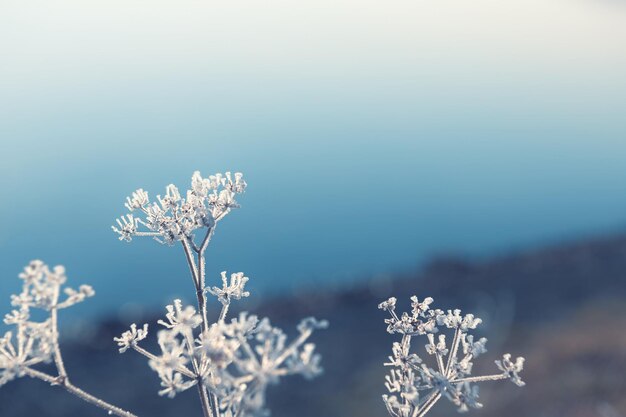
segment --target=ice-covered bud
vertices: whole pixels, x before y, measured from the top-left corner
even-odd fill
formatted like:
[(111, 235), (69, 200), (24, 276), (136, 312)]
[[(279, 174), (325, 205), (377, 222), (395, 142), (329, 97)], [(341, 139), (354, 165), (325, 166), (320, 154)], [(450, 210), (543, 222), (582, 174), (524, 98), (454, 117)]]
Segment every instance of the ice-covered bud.
[(404, 345), (398, 342), (394, 342), (392, 346), (392, 356), (389, 356), (389, 361), (384, 364), (386, 366), (395, 366), (404, 369), (415, 369), (422, 361), (420, 357), (416, 354), (409, 354), (409, 346), (405, 344)]
[(224, 368), (232, 362), (236, 352), (239, 347), (239, 343), (236, 339), (227, 338), (224, 334), (222, 327), (218, 324), (214, 324), (206, 331), (202, 332), (198, 340), (198, 344), (197, 351), (209, 359), (212, 365), (219, 368)]
[(125, 205), (126, 208), (131, 211), (145, 207), (149, 202), (148, 193), (142, 189), (138, 189), (129, 197), (127, 197), (127, 201)]
[(496, 360), (495, 362), (498, 368), (502, 371), (504, 375), (512, 381), (515, 385), (524, 387), (525, 383), (518, 374), (522, 371), (525, 359), (523, 357), (519, 357), (513, 362), (511, 359), (511, 354), (506, 353), (508, 354), (504, 354), (502, 360)]
[(318, 320), (313, 317), (308, 317), (301, 320), (297, 327), (298, 331), (302, 333), (312, 332), (314, 330), (326, 329), (328, 326), (328, 321), (324, 320)]
[(194, 380), (188, 381), (184, 381), (182, 375), (177, 372), (173, 373), (168, 373), (161, 375), (161, 386), (165, 387), (157, 393), (161, 396), (166, 396), (169, 398), (174, 398), (178, 392), (182, 392), (194, 386), (198, 382)]
[(177, 340), (173, 335), (174, 332), (167, 330), (162, 330), (158, 332), (158, 342), (162, 352), (161, 356), (156, 356), (152, 359), (149, 362), (150, 367), (160, 375), (167, 375), (179, 369), (183, 368), (188, 361), (188, 359), (185, 355), (185, 349)]
[(118, 227), (112, 225), (112, 230), (116, 233), (120, 235), (119, 240), (128, 242), (132, 241), (133, 236), (137, 233), (137, 221), (132, 214), (128, 214), (125, 216), (123, 216), (116, 220)]
[(459, 326), (461, 331), (465, 332), (470, 329), (474, 329), (479, 325), (482, 323), (482, 319), (476, 317), (472, 314), (468, 314), (466, 315), (465, 315), (462, 321)]
[(213, 195), (213, 198), (209, 200), (211, 202), (223, 212), (235, 208), (239, 208), (240, 206), (235, 199), (235, 195), (232, 191), (224, 189), (220, 191), (217, 195)]
[(217, 173), (214, 175), (210, 175), (206, 184), (211, 190), (216, 190), (224, 184), (224, 179), (221, 173)]
[(64, 293), (67, 295), (67, 299), (61, 303), (57, 306), (59, 309), (68, 307), (80, 302), (84, 301), (86, 298), (94, 296), (95, 292), (91, 286), (87, 285), (81, 285), (78, 290), (78, 291), (74, 289), (69, 287), (64, 289)]
[(474, 337), (471, 335), (463, 334), (461, 340), (463, 347), (463, 354), (470, 355), (475, 358), (482, 354), (487, 352), (486, 345), (487, 339), (483, 337), (478, 340), (479, 341), (474, 342)]
[(458, 407), (458, 411), (462, 413), (469, 411), (470, 408), (478, 409), (484, 406), (478, 401), (479, 395), (479, 389), (478, 385), (472, 385), (468, 383), (464, 383), (462, 387), (458, 391), (456, 399), (454, 402)]
[(229, 284), (226, 271), (222, 271), (221, 275), (223, 284), (222, 288), (214, 287), (206, 289), (207, 292), (217, 297), (220, 302), (225, 305), (229, 304), (231, 299), (235, 299), (238, 300), (244, 297), (247, 297), (251, 294), (247, 291), (245, 291), (245, 285), (249, 280), (249, 278), (245, 276), (243, 272), (233, 273), (231, 275)]
[(300, 373), (307, 379), (311, 379), (319, 375), (323, 372), (323, 368), (320, 365), (321, 359), (321, 355), (315, 353), (315, 344), (311, 343), (307, 343), (303, 345), (302, 350), (290, 358), (286, 363), (289, 370), (294, 373)]
[(433, 303), (434, 299), (430, 297), (426, 297), (422, 302), (419, 302), (417, 296), (412, 296), (411, 299), (412, 312), (414, 316), (418, 316), (425, 312), (429, 309), (429, 305)]
[(391, 297), (385, 301), (380, 303), (378, 306), (379, 309), (387, 311), (392, 312), (395, 310), (397, 300), (395, 297)]
[(461, 315), (461, 309), (456, 309), (454, 310), (448, 310), (447, 314), (440, 311), (437, 312), (436, 320), (438, 325), (444, 325), (449, 328), (458, 328), (462, 331), (465, 332), (470, 329), (475, 329), (482, 321), (481, 319), (476, 317), (472, 314), (468, 314), (464, 316)]
[(241, 337), (246, 338), (251, 337), (256, 330), (257, 325), (260, 321), (256, 315), (250, 315), (246, 312), (241, 312), (238, 318), (233, 318), (229, 324), (223, 327), (223, 332), (230, 337)]
[(18, 276), (20, 279), (24, 280), (27, 285), (42, 278), (45, 269), (47, 269), (46, 265), (40, 260), (32, 260), (24, 269)]
[(209, 189), (209, 184), (208, 180), (203, 179), (199, 171), (195, 171), (192, 176), (191, 183), (191, 190), (196, 197), (204, 198), (208, 195)]
[(164, 210), (172, 209), (176, 207), (178, 203), (181, 199), (180, 193), (177, 187), (173, 184), (169, 184), (166, 188), (166, 194), (164, 197), (158, 196), (156, 197)]
[(166, 315), (167, 321), (159, 320), (158, 323), (169, 329), (174, 330), (174, 332), (183, 332), (197, 327), (202, 323), (202, 319), (200, 315), (196, 314), (195, 308), (191, 306), (187, 306), (183, 308), (181, 300), (175, 299), (173, 305), (166, 305), (167, 314)]
[(5, 315), (4, 319), (4, 323), (8, 325), (15, 325), (24, 323), (30, 318), (29, 310), (25, 305), (19, 310), (13, 310), (9, 313)]
[(148, 334), (148, 324), (144, 324), (142, 329), (137, 329), (136, 323), (132, 323), (129, 330), (125, 331), (120, 337), (116, 337), (113, 339), (118, 345), (120, 353), (124, 353), (130, 348), (137, 345), (135, 344), (140, 341), (146, 338)]
[(234, 193), (240, 194), (244, 192), (247, 185), (243, 178), (243, 173), (238, 172), (234, 174), (234, 182), (230, 172), (225, 172), (226, 180), (224, 185), (226, 189)]
[(446, 344), (445, 337), (443, 334), (438, 336), (438, 341), (436, 344), (434, 334), (428, 332), (427, 336), (430, 343), (425, 346), (427, 352), (431, 355), (437, 354), (443, 356), (447, 355), (448, 351)]

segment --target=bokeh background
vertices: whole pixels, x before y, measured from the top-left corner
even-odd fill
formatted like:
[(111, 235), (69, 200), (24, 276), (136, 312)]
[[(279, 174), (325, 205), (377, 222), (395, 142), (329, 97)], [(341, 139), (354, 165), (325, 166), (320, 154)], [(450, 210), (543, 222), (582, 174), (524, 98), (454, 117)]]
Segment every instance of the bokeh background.
[[(110, 229), (127, 195), (140, 186), (156, 196), (171, 182), (185, 188), (192, 172), (244, 171), (249, 185), (242, 207), (223, 222), (210, 248), (208, 271), (216, 280), (220, 271), (246, 271), (254, 295), (239, 307), (266, 313), (289, 328), (300, 315), (311, 314), (330, 319), (332, 328), (317, 337), (328, 368), (324, 378), (311, 382), (293, 381), (272, 391), (274, 416), (387, 415), (382, 404), (384, 361), (392, 343), (375, 305), (387, 296), (433, 295), (441, 308), (460, 306), (484, 315), (492, 356), (484, 359), (484, 367), (504, 349), (528, 357), (527, 388), (483, 386), (484, 408), (474, 416), (626, 416), (626, 280), (626, 3), (616, 0), (322, 1), (29, 1), (4, 0), (0, 5), (0, 297), (9, 311), (8, 296), (19, 289), (18, 271), (33, 258), (66, 266), (72, 283), (92, 283), (98, 295), (62, 317), (69, 368), (76, 383), (145, 415), (198, 415), (199, 409), (193, 394), (170, 400), (156, 398), (158, 383), (142, 359), (116, 353), (111, 337), (132, 321), (154, 321), (158, 311), (175, 297), (194, 300), (182, 252), (148, 240), (120, 243)], [(100, 415), (97, 411), (37, 381), (19, 380), (0, 389), (0, 416)], [(444, 406), (438, 412), (448, 416), (453, 410)]]

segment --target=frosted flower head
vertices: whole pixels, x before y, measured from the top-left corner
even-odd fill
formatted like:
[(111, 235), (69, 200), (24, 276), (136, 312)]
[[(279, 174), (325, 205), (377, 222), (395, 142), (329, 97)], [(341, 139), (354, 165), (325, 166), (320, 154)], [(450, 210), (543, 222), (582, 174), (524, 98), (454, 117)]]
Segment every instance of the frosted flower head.
[(297, 327), (297, 328), (300, 333), (310, 333), (316, 330), (326, 329), (328, 326), (328, 321), (324, 320), (319, 320), (314, 317), (308, 317), (301, 320)]
[(161, 348), (162, 354), (149, 361), (149, 366), (160, 375), (172, 375), (173, 372), (185, 366), (188, 361), (188, 359), (185, 354), (185, 349), (182, 343), (178, 342), (172, 335), (173, 332), (166, 330), (161, 330), (158, 334), (158, 343)]
[(387, 358), (390, 360), (383, 365), (388, 366), (392, 366), (397, 367), (403, 370), (412, 370), (418, 369), (419, 364), (422, 362), (421, 358), (417, 355), (409, 352), (409, 346), (398, 342), (394, 342), (392, 346), (392, 355)]
[(463, 347), (463, 354), (470, 355), (475, 358), (487, 352), (486, 345), (487, 339), (483, 337), (478, 340), (479, 341), (474, 342), (474, 336), (472, 335), (463, 334), (461, 340)]
[(308, 343), (303, 345), (302, 351), (294, 353), (286, 362), (287, 366), (292, 372), (302, 374), (307, 379), (311, 379), (319, 375), (324, 371), (320, 364), (321, 362), (321, 355), (315, 353), (315, 344), (312, 343)]
[(4, 319), (4, 323), (8, 325), (15, 325), (19, 324), (26, 323), (30, 317), (29, 310), (27, 306), (23, 305), (19, 310), (13, 310), (9, 313), (5, 315)]
[[(464, 412), (471, 408), (479, 408), (483, 406), (478, 401), (478, 382), (508, 379), (520, 387), (524, 384), (518, 374), (522, 370), (524, 359), (511, 360), (511, 355), (507, 354), (496, 364), (501, 374), (472, 377), (473, 360), (485, 352), (487, 339), (483, 338), (476, 340), (469, 332), (474, 329), (482, 322), (472, 314), (462, 315), (460, 309), (444, 311), (430, 308), (433, 300), (429, 297), (420, 302), (417, 297), (411, 297), (411, 314), (405, 312), (399, 315), (395, 312), (396, 300), (392, 298), (378, 306), (389, 313), (390, 318), (384, 319), (389, 333), (402, 335), (402, 341), (393, 343), (392, 353), (385, 365), (393, 368), (386, 378), (385, 385), (390, 395), (382, 396), (391, 417), (423, 417), (438, 400), (443, 397), (455, 404), (460, 412)], [(410, 352), (412, 338), (425, 335), (428, 343), (422, 346), (431, 359), (427, 361)], [(451, 337), (446, 336), (445, 331), (452, 333)]]
[(66, 272), (64, 267), (59, 265), (52, 268), (49, 267), (41, 261), (36, 260), (30, 262), (18, 276), (23, 280), (21, 293), (12, 295), (11, 300), (11, 305), (22, 308), (38, 308), (46, 310), (66, 308), (82, 301), (89, 297), (93, 296), (95, 293), (92, 287), (87, 285), (81, 285), (78, 290), (67, 287), (63, 288), (64, 299), (60, 298), (61, 289), (67, 280)]
[(479, 389), (478, 385), (473, 385), (468, 383), (464, 383), (457, 393), (457, 396), (453, 402), (458, 406), (458, 411), (462, 413), (469, 411), (470, 408), (478, 409), (484, 406), (478, 401), (479, 397)]
[(235, 339), (227, 338), (223, 329), (224, 326), (218, 324), (214, 324), (206, 331), (202, 332), (197, 342), (198, 346), (196, 352), (207, 358), (213, 366), (220, 368), (224, 368), (230, 364), (233, 360), (236, 352), (239, 347), (239, 342)]
[(135, 210), (144, 208), (149, 202), (149, 197), (147, 192), (142, 189), (139, 189), (132, 193), (131, 197), (127, 197), (127, 201), (125, 205), (130, 212)]
[(498, 368), (502, 371), (504, 376), (508, 378), (516, 385), (524, 387), (525, 383), (518, 374), (522, 371), (525, 359), (523, 357), (519, 357), (514, 361), (511, 360), (511, 354), (507, 353), (508, 354), (504, 354), (502, 360), (495, 361)]
[(136, 213), (138, 217), (128, 214), (117, 220), (117, 224), (112, 227), (113, 231), (119, 235), (119, 239), (130, 242), (135, 236), (148, 236), (152, 237), (161, 243), (171, 245), (179, 241), (193, 239), (194, 230), (205, 228), (212, 229), (218, 221), (228, 214), (231, 210), (240, 207), (234, 196), (244, 192), (247, 185), (241, 173), (232, 174), (228, 172), (224, 174), (217, 174), (204, 178), (197, 170), (192, 176), (190, 189), (183, 193), (173, 184), (167, 185), (165, 195), (157, 195), (157, 201), (151, 203), (147, 192), (142, 189), (135, 190), (126, 200), (125, 206), (129, 211)]
[(426, 297), (421, 303), (418, 299), (417, 296), (412, 296), (411, 299), (412, 312), (415, 317), (419, 316), (425, 312), (429, 309), (429, 305), (433, 303), (433, 298), (429, 297)]
[(231, 299), (239, 300), (250, 295), (249, 291), (245, 291), (245, 285), (249, 280), (249, 278), (245, 276), (243, 272), (233, 273), (230, 278), (230, 285), (228, 280), (226, 271), (221, 272), (222, 284), (223, 282), (222, 288), (216, 287), (215, 286), (206, 290), (209, 293), (217, 297), (219, 302), (225, 305), (230, 304)]
[(439, 341), (435, 342), (434, 334), (430, 333), (427, 335), (429, 342), (425, 347), (428, 354), (433, 355), (437, 354), (445, 356), (448, 352), (445, 335), (442, 334), (438, 336), (438, 340)]
[(182, 375), (177, 372), (164, 374), (161, 378), (161, 385), (163, 388), (157, 393), (161, 396), (166, 396), (169, 398), (174, 398), (176, 394), (184, 391), (194, 386), (197, 382), (193, 380), (191, 381), (184, 381)]
[(234, 181), (230, 172), (226, 172), (225, 175), (224, 187), (229, 191), (238, 194), (242, 194), (245, 190), (247, 183), (243, 179), (243, 174), (239, 172), (234, 174)]
[(466, 331), (470, 329), (475, 329), (478, 325), (482, 323), (481, 319), (474, 316), (473, 314), (461, 315), (461, 309), (456, 309), (454, 310), (448, 310), (446, 315), (442, 311), (438, 311), (437, 320), (437, 325), (444, 325), (448, 328), (455, 328), (459, 327), (462, 331)]
[(130, 330), (126, 331), (119, 337), (116, 337), (112, 340), (116, 341), (119, 347), (119, 352), (123, 353), (132, 347), (137, 345), (138, 342), (146, 338), (148, 334), (148, 324), (144, 324), (142, 329), (138, 329), (135, 323), (130, 325)]
[(130, 242), (137, 232), (137, 228), (138, 222), (131, 213), (116, 219), (117, 226), (112, 226), (112, 230), (119, 235), (119, 240), (124, 241)]
[[(81, 285), (77, 290), (63, 286), (67, 280), (65, 268), (59, 265), (51, 268), (40, 260), (34, 260), (29, 263), (18, 276), (22, 281), (22, 289), (20, 293), (11, 295), (11, 303), (15, 308), (4, 316), (4, 324), (14, 327), (14, 331), (6, 332), (0, 339), (0, 385), (13, 379), (24, 376), (30, 367), (51, 361), (54, 350), (58, 343), (58, 331), (56, 327), (56, 320), (52, 320), (53, 315), (58, 310), (69, 307), (95, 294), (91, 286)], [(33, 318), (38, 316), (31, 314), (34, 309), (42, 309), (49, 317), (41, 321), (37, 321)]]
[(195, 308), (191, 306), (187, 306), (183, 308), (181, 300), (175, 299), (173, 305), (167, 305), (166, 308), (167, 312), (166, 317), (167, 321), (159, 320), (158, 323), (169, 329), (170, 329), (176, 332), (182, 332), (189, 331), (199, 326), (202, 322), (201, 316), (197, 314)]
[(397, 299), (394, 297), (390, 297), (390, 298), (380, 303), (378, 306), (379, 309), (391, 312), (395, 311)]

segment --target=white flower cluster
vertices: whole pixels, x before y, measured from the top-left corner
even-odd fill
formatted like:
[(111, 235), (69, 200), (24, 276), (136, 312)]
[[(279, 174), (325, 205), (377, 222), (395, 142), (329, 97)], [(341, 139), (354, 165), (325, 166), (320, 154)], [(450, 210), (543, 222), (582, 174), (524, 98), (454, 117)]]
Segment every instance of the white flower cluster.
[(268, 384), (275, 383), (284, 375), (300, 374), (308, 378), (316, 376), (321, 372), (319, 355), (314, 353), (314, 345), (305, 342), (314, 330), (327, 327), (327, 323), (310, 318), (303, 320), (298, 327), (299, 335), (293, 342), (288, 344), (285, 334), (279, 329), (271, 325), (268, 319), (260, 319), (244, 312), (228, 323), (221, 321), (213, 324), (207, 329), (201, 328), (202, 318), (191, 305), (184, 308), (180, 300), (175, 300), (173, 305), (167, 305), (166, 320), (158, 321), (164, 328), (157, 333), (160, 355), (151, 354), (139, 346), (138, 342), (147, 336), (147, 324), (139, 331), (134, 323), (130, 330), (115, 339), (122, 353), (131, 347), (148, 357), (150, 367), (160, 376), (162, 388), (158, 394), (172, 398), (178, 393), (197, 385), (199, 381), (219, 399), (221, 415), (236, 416), (256, 416), (265, 414), (265, 392)]
[[(195, 229), (206, 227), (210, 228), (233, 209), (240, 207), (235, 199), (236, 194), (245, 192), (246, 184), (241, 173), (220, 173), (203, 178), (198, 170), (192, 175), (191, 186), (184, 198), (174, 184), (167, 185), (165, 196), (157, 196), (158, 202), (151, 203), (147, 192), (142, 189), (135, 190), (124, 205), (132, 212), (140, 212), (144, 217), (136, 217), (131, 212), (117, 220), (117, 226), (112, 226), (113, 231), (119, 234), (119, 240), (130, 241), (136, 236), (152, 236), (159, 242), (171, 245), (186, 238), (191, 238)], [(146, 227), (144, 231), (139, 230), (141, 226)]]
[(249, 278), (244, 276), (243, 272), (235, 273), (231, 274), (230, 284), (229, 285), (226, 270), (221, 273), (223, 286), (220, 288), (215, 286), (207, 290), (207, 292), (217, 297), (219, 302), (224, 305), (228, 305), (231, 299), (239, 300), (244, 297), (248, 297), (250, 293), (244, 290), (245, 284), (248, 282)]
[[(83, 285), (77, 290), (70, 288), (64, 288), (65, 298), (60, 302), (61, 288), (66, 281), (65, 269), (61, 266), (57, 266), (51, 269), (41, 261), (35, 259), (18, 275), (23, 281), (21, 293), (11, 296), (11, 302), (15, 309), (5, 315), (4, 323), (11, 326), (15, 326), (15, 331), (6, 332), (0, 339), (0, 386), (14, 378), (24, 376), (36, 365), (42, 363), (49, 363), (58, 346), (58, 333), (56, 319), (56, 311), (73, 305), (82, 301), (86, 298), (95, 295), (91, 286)], [(34, 321), (31, 316), (31, 309), (41, 309), (47, 312), (48, 316), (44, 321)]]
[[(306, 342), (314, 330), (326, 327), (328, 323), (310, 318), (303, 320), (298, 327), (299, 336), (289, 344), (284, 333), (271, 325), (268, 319), (258, 320), (256, 316), (241, 314), (227, 323), (226, 318), (232, 301), (250, 296), (245, 286), (249, 279), (241, 272), (231, 274), (221, 273), (221, 286), (205, 286), (206, 264), (205, 252), (219, 222), (231, 209), (239, 207), (234, 198), (236, 194), (243, 193), (246, 187), (242, 174), (218, 174), (203, 179), (198, 171), (192, 177), (190, 188), (183, 199), (175, 185), (167, 186), (165, 197), (158, 197), (158, 203), (150, 204), (147, 192), (140, 189), (127, 199), (126, 207), (132, 211), (140, 210), (146, 217), (139, 219), (130, 214), (118, 221), (118, 226), (113, 228), (121, 240), (129, 241), (135, 236), (151, 236), (168, 245), (180, 243), (184, 251), (197, 298), (198, 308), (183, 306), (179, 299), (167, 307), (166, 319), (158, 322), (165, 328), (156, 333), (161, 353), (156, 355), (145, 350), (138, 343), (147, 336), (147, 324), (140, 329), (135, 325), (115, 339), (121, 352), (132, 349), (147, 357), (151, 368), (159, 375), (162, 388), (158, 394), (171, 397), (194, 386), (198, 389), (204, 417), (238, 417), (266, 415), (265, 392), (268, 385), (277, 382), (282, 376), (296, 374), (309, 378), (321, 373), (320, 356), (315, 353), (314, 344)], [(221, 312), (212, 325), (208, 319), (207, 294), (214, 296), (221, 305)], [(194, 232), (201, 228), (203, 233), (196, 239)], [(139, 226), (145, 226), (148, 231), (138, 231)]]
[[(478, 389), (477, 382), (509, 379), (518, 386), (525, 385), (519, 375), (523, 368), (524, 358), (519, 357), (513, 362), (510, 354), (505, 354), (496, 364), (501, 373), (487, 376), (471, 376), (473, 359), (486, 352), (486, 338), (474, 340), (474, 336), (468, 333), (482, 323), (480, 319), (471, 314), (462, 315), (460, 309), (444, 311), (430, 308), (433, 299), (429, 297), (420, 302), (414, 295), (411, 299), (412, 313), (404, 313), (399, 316), (396, 312), (396, 298), (391, 298), (379, 304), (379, 308), (388, 312), (391, 317), (385, 320), (388, 333), (402, 335), (402, 340), (393, 344), (391, 357), (385, 365), (394, 367), (386, 378), (386, 387), (390, 395), (383, 395), (383, 399), (390, 415), (394, 417), (423, 417), (442, 396), (454, 403), (460, 412), (482, 407), (478, 400)], [(427, 365), (419, 355), (410, 352), (411, 340), (415, 336), (425, 336), (428, 342), (425, 346), (427, 354), (434, 357), (434, 366)], [(454, 331), (451, 344), (447, 344), (444, 329)]]

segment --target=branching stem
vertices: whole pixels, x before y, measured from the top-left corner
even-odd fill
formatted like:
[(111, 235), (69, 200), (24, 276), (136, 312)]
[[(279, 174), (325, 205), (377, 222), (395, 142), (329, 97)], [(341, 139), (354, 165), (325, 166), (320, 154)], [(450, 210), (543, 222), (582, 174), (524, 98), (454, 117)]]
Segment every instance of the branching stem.
[(481, 376), (462, 378), (455, 380), (449, 381), (452, 383), (477, 382), (490, 381), (494, 381), (499, 380), (506, 379), (509, 377), (505, 374), (497, 374), (495, 375)]
[[(198, 309), (202, 317), (202, 325), (203, 331), (208, 331), (209, 325), (206, 299), (205, 292), (205, 282), (206, 268), (205, 251), (214, 232), (215, 226), (209, 228), (199, 248), (191, 238), (182, 239), (182, 243), (196, 291)], [(203, 411), (205, 417), (220, 417), (220, 410), (219, 401), (216, 394), (207, 390), (202, 378), (198, 378), (198, 387), (202, 405)], [(223, 320), (222, 314), (220, 319)], [(196, 256), (191, 252), (195, 252)], [(225, 317), (225, 312), (223, 311)]]
[(92, 395), (73, 385), (67, 378), (60, 375), (57, 378), (50, 375), (30, 368), (26, 368), (25, 372), (28, 376), (42, 380), (54, 386), (60, 386), (70, 393), (89, 403), (98, 407), (114, 415), (121, 417), (137, 417), (136, 415), (106, 402)]

